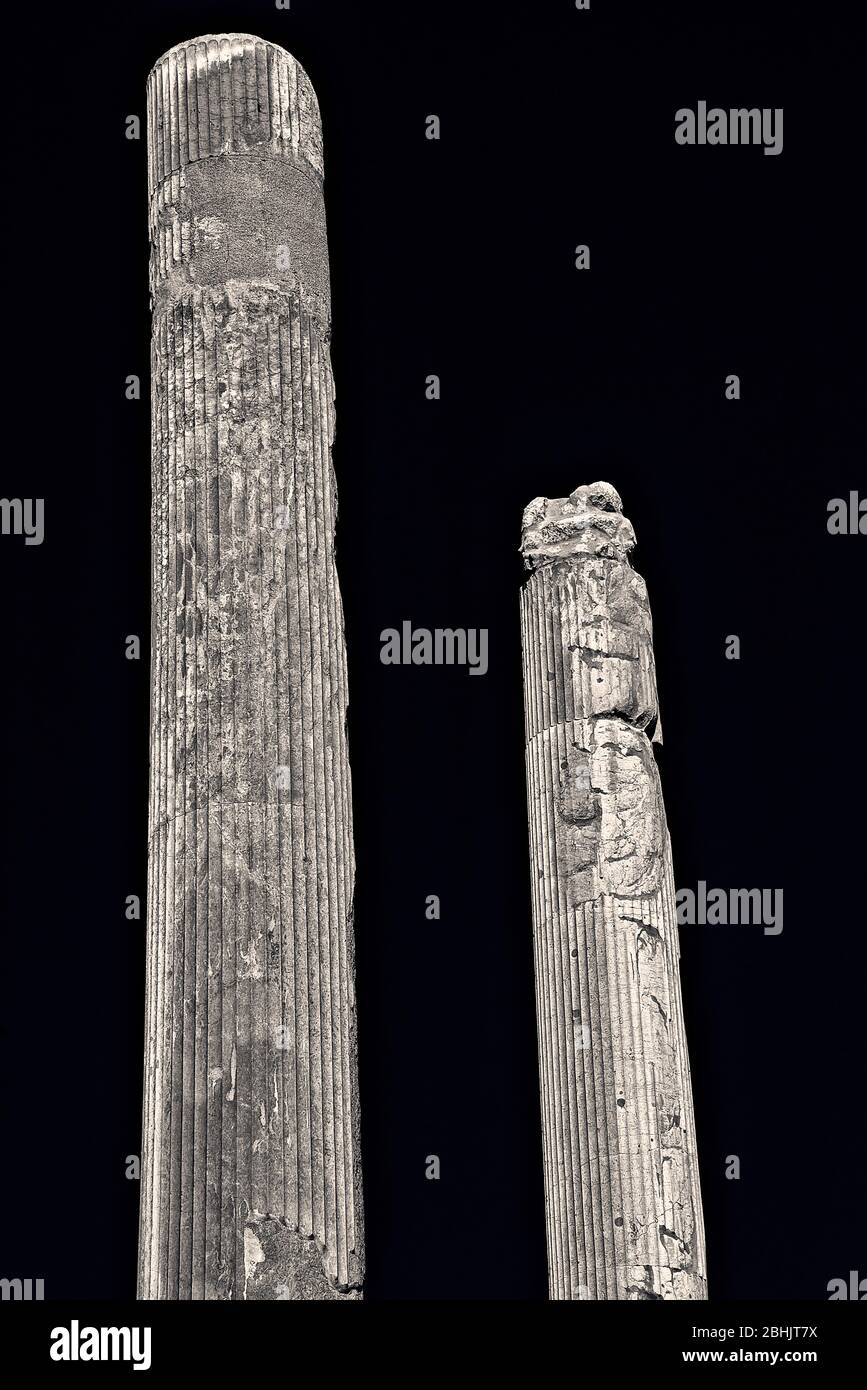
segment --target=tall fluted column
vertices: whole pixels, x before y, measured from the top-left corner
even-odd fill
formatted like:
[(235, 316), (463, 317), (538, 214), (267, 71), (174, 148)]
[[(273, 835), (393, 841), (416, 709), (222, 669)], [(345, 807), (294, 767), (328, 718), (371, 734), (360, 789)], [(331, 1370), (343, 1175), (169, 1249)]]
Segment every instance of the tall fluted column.
[(660, 740), (650, 612), (644, 582), (627, 561), (636, 537), (613, 487), (600, 483), (579, 488), (566, 499), (535, 499), (524, 512), (521, 549), (530, 575), (522, 595), (526, 751), (550, 1294), (552, 1299), (698, 1299), (706, 1297), (706, 1266), (690, 1079), (679, 987), (679, 953), (670, 845), (659, 779), (648, 733)]
[(308, 1299), (360, 1297), (363, 1259), (353, 954), (353, 855), (350, 775), (346, 744), (347, 683), (342, 611), (334, 560), (336, 497), (331, 461), (334, 392), (329, 356), (329, 289), (320, 117), (310, 80), (288, 52), (250, 36), (233, 34), (194, 39), (167, 52), (150, 73), (147, 99), (151, 251), (153, 534), (152, 685), (146, 1039), (139, 1291), (144, 1299)]

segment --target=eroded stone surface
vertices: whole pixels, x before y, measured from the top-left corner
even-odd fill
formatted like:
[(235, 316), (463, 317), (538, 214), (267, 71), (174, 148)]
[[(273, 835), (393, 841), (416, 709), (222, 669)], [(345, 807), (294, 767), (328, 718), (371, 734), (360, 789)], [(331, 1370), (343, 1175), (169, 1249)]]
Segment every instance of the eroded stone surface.
[(527, 773), (550, 1287), (554, 1299), (693, 1299), (706, 1297), (704, 1242), (690, 1081), (679, 988), (678, 945), (670, 846), (658, 773), (648, 733), (660, 740), (650, 609), (643, 580), (628, 565), (635, 538), (613, 487), (598, 482), (561, 499), (535, 499), (525, 511), (522, 550), (530, 576), (522, 595)]
[(152, 332), (153, 609), (147, 1003), (139, 1290), (144, 1299), (358, 1298), (364, 1277), (354, 985), (351, 785), (346, 743), (347, 682), (342, 610), (334, 559), (336, 493), (331, 463), (334, 418), (321, 136), (315, 95), (305, 73), (284, 49), (235, 33), (182, 43), (159, 60), (148, 79)]

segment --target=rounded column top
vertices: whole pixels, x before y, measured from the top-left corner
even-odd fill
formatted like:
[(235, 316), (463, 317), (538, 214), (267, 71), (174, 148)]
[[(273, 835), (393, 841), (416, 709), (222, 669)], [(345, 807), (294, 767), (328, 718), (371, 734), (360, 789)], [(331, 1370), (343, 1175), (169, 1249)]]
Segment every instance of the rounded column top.
[(173, 46), (156, 61), (147, 78), (149, 192), (153, 194), (160, 184), (193, 163), (212, 157), (255, 153), (300, 158), (321, 182), (324, 173), (320, 111), (314, 88), (305, 70), (285, 48), (251, 34), (233, 33), (199, 36)]

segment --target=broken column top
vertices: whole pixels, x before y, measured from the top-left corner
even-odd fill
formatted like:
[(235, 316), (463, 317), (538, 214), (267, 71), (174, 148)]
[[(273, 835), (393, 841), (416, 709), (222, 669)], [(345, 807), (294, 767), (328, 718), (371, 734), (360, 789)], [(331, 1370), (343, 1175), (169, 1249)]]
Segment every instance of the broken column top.
[(523, 514), (521, 548), (525, 566), (530, 572), (542, 565), (573, 556), (599, 556), (628, 562), (628, 555), (637, 542), (631, 522), (623, 516), (621, 497), (608, 482), (600, 482), (578, 487), (566, 498), (537, 497), (527, 506)]

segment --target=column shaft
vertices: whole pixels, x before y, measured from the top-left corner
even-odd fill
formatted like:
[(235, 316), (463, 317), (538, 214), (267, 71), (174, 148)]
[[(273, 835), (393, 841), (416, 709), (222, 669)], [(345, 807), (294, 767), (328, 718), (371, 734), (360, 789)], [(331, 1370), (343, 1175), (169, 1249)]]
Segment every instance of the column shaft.
[(660, 739), (650, 613), (644, 583), (626, 559), (635, 537), (613, 488), (601, 482), (561, 500), (535, 499), (524, 514), (522, 550), (530, 576), (522, 595), (527, 777), (550, 1289), (552, 1299), (685, 1299), (706, 1297), (704, 1242), (690, 1082), (679, 986), (679, 954), (670, 845), (659, 778), (647, 730)]
[(343, 616), (334, 559), (336, 496), (331, 460), (334, 391), (328, 347), (330, 308), (318, 106), (308, 77), (290, 55), (272, 44), (235, 34), (197, 39), (174, 48), (157, 63), (148, 80), (152, 333), (153, 599), (146, 1040), (139, 1296), (172, 1299), (294, 1299), (360, 1297), (363, 1266), (352, 915), (354, 875)]

